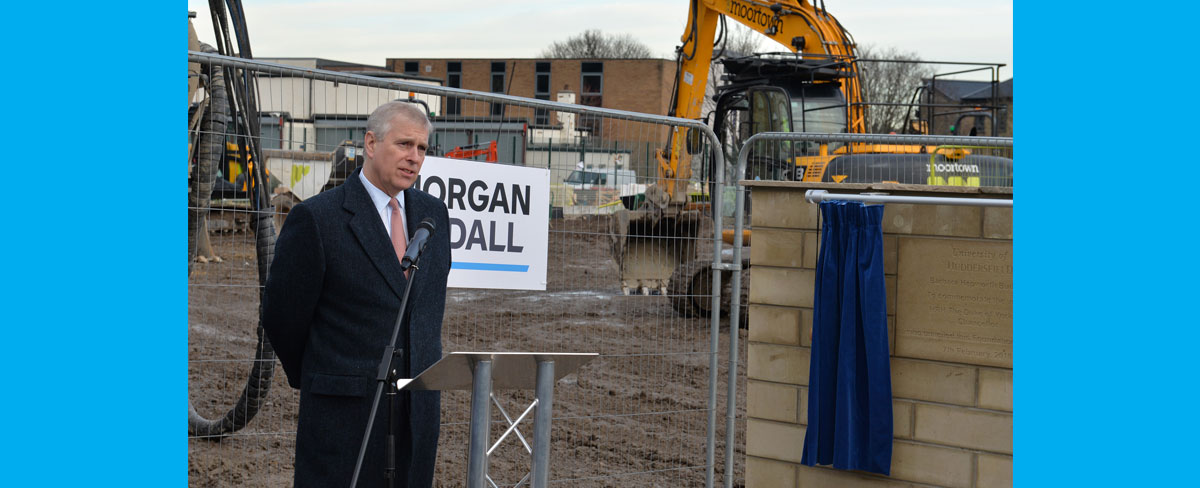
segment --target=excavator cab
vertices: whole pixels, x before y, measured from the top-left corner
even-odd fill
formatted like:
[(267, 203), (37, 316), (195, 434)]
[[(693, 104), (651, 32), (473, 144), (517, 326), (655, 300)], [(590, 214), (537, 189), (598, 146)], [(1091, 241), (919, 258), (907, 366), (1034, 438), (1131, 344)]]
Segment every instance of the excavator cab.
[[(740, 123), (737, 131), (738, 137), (733, 147), (741, 147), (745, 141), (757, 133), (766, 132), (790, 132), (794, 126), (793, 108), (788, 93), (779, 86), (759, 86), (748, 89), (746, 94), (748, 111), (746, 123)], [(777, 180), (788, 179), (792, 165), (794, 143), (787, 141), (758, 141), (750, 147), (747, 176), (752, 179), (757, 178)]]
[[(845, 97), (837, 83), (824, 83), (820, 84), (804, 84), (788, 88), (793, 115), (793, 131), (811, 133), (848, 133), (847, 104)], [(806, 142), (801, 144), (800, 155), (814, 156), (819, 153), (819, 143)], [(829, 143), (826, 151), (835, 151), (843, 143)]]
[[(782, 58), (757, 55), (723, 60), (726, 66), (725, 84), (718, 88), (715, 129), (725, 154), (726, 168), (709, 168), (710, 171), (726, 171), (724, 181), (732, 181), (738, 148), (753, 135), (762, 132), (793, 132), (807, 126), (810, 131), (846, 132), (849, 106), (837, 78), (845, 75), (846, 63), (824, 59), (814, 60), (789, 56)], [(688, 268), (702, 269), (711, 264), (711, 252), (707, 242), (713, 234), (709, 202), (683, 198), (679, 191), (687, 191), (687, 182), (679, 179), (665, 179), (647, 189), (643, 203), (639, 208), (619, 211), (611, 221), (612, 253), (620, 271), (622, 291), (627, 294), (662, 294), (698, 297), (705, 295), (679, 286), (680, 278), (696, 283), (704, 283), (702, 271), (689, 280)], [(819, 144), (784, 141), (759, 141), (751, 148), (747, 177), (777, 180), (800, 180), (805, 168), (796, 164), (800, 157), (819, 152)], [(696, 133), (685, 134), (686, 143), (677, 145), (693, 156), (700, 153)], [(706, 304), (696, 303), (693, 308), (707, 308)], [(673, 184), (675, 191), (663, 190)], [(714, 174), (709, 174), (707, 180), (714, 181)]]
[[(777, 58), (767, 54), (722, 60), (725, 67), (724, 85), (718, 88), (715, 129), (726, 152), (727, 163), (736, 163), (737, 150), (754, 135), (763, 132), (791, 132), (844, 133), (849, 131), (849, 104), (842, 90), (842, 85), (833, 74), (845, 72), (844, 63), (823, 62), (794, 58)], [(842, 143), (830, 143), (778, 141), (757, 141), (750, 150), (746, 176), (751, 179), (800, 180), (806, 172), (805, 157), (821, 156), (837, 150)]]

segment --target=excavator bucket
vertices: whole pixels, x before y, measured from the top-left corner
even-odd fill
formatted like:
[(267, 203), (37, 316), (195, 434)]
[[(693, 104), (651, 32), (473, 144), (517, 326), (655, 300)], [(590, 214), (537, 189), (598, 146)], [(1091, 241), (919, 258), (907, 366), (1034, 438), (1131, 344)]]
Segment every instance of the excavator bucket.
[(700, 247), (699, 237), (703, 235), (703, 228), (711, 229), (711, 219), (699, 210), (686, 210), (672, 213), (652, 208), (644, 207), (638, 210), (623, 210), (616, 213), (611, 221), (612, 254), (619, 268), (623, 294), (667, 294), (670, 279), (678, 267), (694, 260)]

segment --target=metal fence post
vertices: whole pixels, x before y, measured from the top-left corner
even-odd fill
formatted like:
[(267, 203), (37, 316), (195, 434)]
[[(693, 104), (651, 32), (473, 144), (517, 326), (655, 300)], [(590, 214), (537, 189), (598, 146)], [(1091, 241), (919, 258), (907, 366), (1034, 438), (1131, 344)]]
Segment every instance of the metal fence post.
[(469, 440), (467, 482), (467, 488), (483, 488), (488, 468), (488, 458), (487, 451), (489, 442), (490, 422), (490, 398), (492, 391), (492, 360), (476, 361), (473, 367), (471, 403), (471, 427)]
[(539, 361), (537, 367), (536, 387), (535, 394), (537, 406), (534, 428), (534, 440), (532, 458), (533, 470), (531, 483), (533, 488), (546, 488), (548, 484), (548, 464), (550, 453), (550, 445), (551, 422), (553, 411), (554, 361)]

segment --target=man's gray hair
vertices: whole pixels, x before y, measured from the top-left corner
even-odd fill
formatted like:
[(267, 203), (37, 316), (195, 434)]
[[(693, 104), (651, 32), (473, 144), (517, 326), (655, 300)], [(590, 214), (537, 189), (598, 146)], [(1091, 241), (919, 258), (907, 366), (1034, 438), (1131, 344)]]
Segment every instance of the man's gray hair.
[(390, 129), (392, 120), (398, 116), (405, 120), (422, 126), (428, 134), (432, 134), (432, 125), (427, 115), (418, 103), (404, 101), (391, 101), (380, 106), (373, 111), (367, 120), (367, 131), (373, 132), (377, 138), (384, 138)]

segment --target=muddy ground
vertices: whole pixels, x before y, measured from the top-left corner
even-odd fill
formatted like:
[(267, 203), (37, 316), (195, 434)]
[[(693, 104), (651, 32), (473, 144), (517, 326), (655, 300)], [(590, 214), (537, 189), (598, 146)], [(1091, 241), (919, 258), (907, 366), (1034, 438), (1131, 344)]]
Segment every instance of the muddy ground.
[[(591, 216), (551, 222), (548, 286), (546, 291), (450, 289), (443, 334), (445, 351), (532, 351), (599, 352), (602, 357), (555, 384), (550, 480), (581, 486), (704, 486), (710, 340), (708, 319), (678, 317), (664, 296), (620, 296), (616, 266), (609, 257), (606, 218)], [(253, 357), (258, 300), (253, 234), (230, 231), (212, 234), (212, 243), (221, 263), (195, 264), (189, 287), (189, 397), (201, 415), (214, 419), (229, 410), (243, 390)], [(291, 486), (294, 439), (298, 394), (287, 386), (278, 367), (266, 404), (245, 429), (218, 441), (189, 438), (189, 486)], [(437, 486), (463, 486), (465, 479), (469, 392), (443, 393), (442, 429), (436, 471)], [(491, 456), (489, 473), (499, 486), (515, 486), (529, 469), (529, 455), (513, 435)], [(716, 481), (723, 482), (728, 323), (722, 322), (718, 359)], [(532, 392), (500, 392), (504, 409), (515, 419), (532, 398)], [(744, 422), (739, 421), (736, 440), (735, 487), (743, 481)], [(744, 419), (745, 330), (740, 345), (738, 419)], [(493, 408), (493, 440), (507, 427), (497, 408)], [(532, 423), (525, 421), (520, 431), (531, 437)]]

